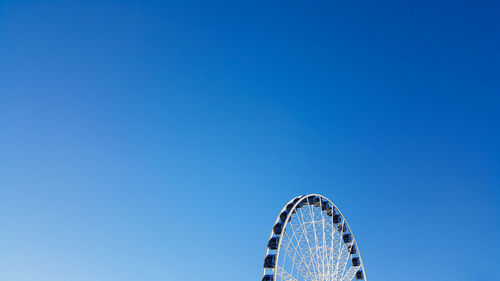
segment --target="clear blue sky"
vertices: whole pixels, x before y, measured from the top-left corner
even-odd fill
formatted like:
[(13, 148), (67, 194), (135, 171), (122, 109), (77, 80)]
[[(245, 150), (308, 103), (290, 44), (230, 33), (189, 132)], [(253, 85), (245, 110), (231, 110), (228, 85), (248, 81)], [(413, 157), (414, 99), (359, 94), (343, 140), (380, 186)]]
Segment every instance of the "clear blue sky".
[(159, 3), (148, 1), (0, 1), (0, 281), (15, 281), (260, 280), (266, 241), (275, 218), (284, 203), (298, 194), (319, 193), (331, 198), (346, 215), (357, 238), (370, 281), (473, 280), (500, 280), (497, 270), (500, 263), (500, 74), (499, 1), (348, 1), (180, 1)]

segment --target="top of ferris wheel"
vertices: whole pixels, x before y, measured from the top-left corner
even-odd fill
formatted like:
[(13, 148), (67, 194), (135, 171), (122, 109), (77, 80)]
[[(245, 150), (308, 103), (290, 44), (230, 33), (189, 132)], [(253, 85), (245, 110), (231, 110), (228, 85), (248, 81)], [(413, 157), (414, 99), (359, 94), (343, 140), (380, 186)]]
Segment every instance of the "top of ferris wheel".
[[(320, 213), (326, 213), (326, 218), (330, 218), (329, 222), (332, 226), (336, 225), (334, 232), (338, 233), (339, 241), (342, 241), (345, 247), (340, 247), (341, 252), (343, 248), (347, 257), (351, 257), (350, 264), (350, 272), (344, 271), (345, 275), (339, 277), (339, 280), (350, 280), (355, 277), (358, 280), (366, 280), (363, 263), (355, 240), (351, 230), (340, 210), (327, 198), (319, 194), (299, 195), (287, 203), (278, 216), (273, 227), (266, 251), (262, 281), (274, 281), (276, 273), (284, 280), (297, 280), (280, 268), (277, 261), (282, 241), (287, 223), (292, 219), (292, 215), (305, 206), (315, 207), (320, 209)], [(270, 274), (266, 274), (267, 270), (272, 270)], [(285, 278), (279, 274), (285, 274)]]

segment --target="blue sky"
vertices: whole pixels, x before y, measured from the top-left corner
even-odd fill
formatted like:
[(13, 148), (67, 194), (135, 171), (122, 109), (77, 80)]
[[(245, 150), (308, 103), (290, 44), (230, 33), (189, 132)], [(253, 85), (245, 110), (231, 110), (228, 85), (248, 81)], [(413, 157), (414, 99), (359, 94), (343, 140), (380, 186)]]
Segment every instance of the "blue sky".
[(348, 219), (358, 241), (369, 280), (500, 280), (496, 272), (500, 259), (500, 161), (499, 2), (490, 1), (185, 1), (0, 1), (0, 281), (173, 280), (260, 280), (265, 247), (271, 227), (283, 204), (298, 194), (320, 193), (334, 201)]

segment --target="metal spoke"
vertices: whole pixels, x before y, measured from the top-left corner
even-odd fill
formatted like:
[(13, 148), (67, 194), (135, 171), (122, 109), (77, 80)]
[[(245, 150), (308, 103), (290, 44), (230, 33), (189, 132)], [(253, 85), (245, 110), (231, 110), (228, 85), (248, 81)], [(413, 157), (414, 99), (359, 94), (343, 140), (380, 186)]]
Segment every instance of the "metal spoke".
[(290, 274), (282, 268), (281, 267), (277, 267), (277, 272), (278, 276), (282, 278), (283, 280), (288, 281), (297, 281), (297, 279), (295, 278)]
[(348, 271), (347, 271), (345, 275), (342, 279), (342, 281), (350, 281), (354, 277), (356, 273), (359, 268), (359, 266), (352, 266), (354, 267), (350, 267)]

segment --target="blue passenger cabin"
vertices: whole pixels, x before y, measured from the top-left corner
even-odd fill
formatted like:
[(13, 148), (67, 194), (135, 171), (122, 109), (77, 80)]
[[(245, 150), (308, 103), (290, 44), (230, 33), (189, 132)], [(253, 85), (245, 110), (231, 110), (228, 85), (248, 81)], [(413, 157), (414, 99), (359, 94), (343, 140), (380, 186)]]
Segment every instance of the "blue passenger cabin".
[(321, 203), (321, 207), (322, 211), (329, 211), (327, 210), (331, 209), (331, 207), (328, 201), (326, 201), (322, 200)]
[(338, 231), (341, 232), (346, 232), (348, 231), (348, 227), (346, 223), (342, 224), (338, 224)]
[(342, 219), (340, 215), (336, 214), (335, 213), (332, 217), (332, 222), (336, 224), (338, 224), (342, 222)]
[(272, 281), (274, 280), (274, 276), (272, 275), (265, 275), (262, 279), (262, 281)]
[(279, 235), (281, 234), (283, 228), (283, 224), (280, 222), (279, 222), (275, 224), (273, 228), (273, 230), (274, 234)]
[(264, 268), (274, 268), (276, 256), (277, 255), (271, 254), (267, 256), (266, 257), (264, 263)]
[(360, 261), (358, 257), (354, 257), (351, 259), (352, 265), (353, 266), (358, 266), (360, 265)]
[(286, 219), (288, 215), (288, 211), (283, 211), (280, 215), (280, 221), (283, 223), (285, 223)]
[(343, 239), (344, 243), (350, 243), (352, 241), (352, 237), (351, 234), (347, 233), (348, 234), (343, 234)]
[(356, 246), (354, 245), (350, 245), (349, 247), (348, 245), (348, 250), (349, 254), (356, 254), (357, 252)]
[(333, 207), (327, 210), (326, 211), (327, 215), (331, 217), (335, 214), (335, 211)]
[(361, 280), (364, 279), (364, 275), (362, 270), (358, 270), (356, 273), (356, 278), (357, 280)]
[(269, 249), (276, 250), (278, 247), (279, 241), (279, 237), (273, 237), (268, 241), (268, 245), (267, 245)]
[(314, 206), (319, 207), (320, 207), (321, 203), (320, 199), (319, 197), (315, 197), (314, 196), (313, 201)]
[(312, 205), (314, 204), (315, 196), (309, 196), (311, 197), (307, 197), (304, 201), (305, 201), (304, 205)]
[(342, 224), (340, 222), (340, 224), (338, 224), (337, 228), (339, 233), (340, 232), (348, 232), (348, 230), (349, 230), (347, 225), (346, 223)]
[(350, 231), (349, 230), (347, 223), (344, 223), (343, 233), (344, 232)]

